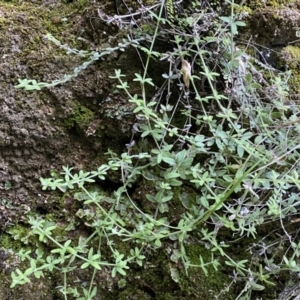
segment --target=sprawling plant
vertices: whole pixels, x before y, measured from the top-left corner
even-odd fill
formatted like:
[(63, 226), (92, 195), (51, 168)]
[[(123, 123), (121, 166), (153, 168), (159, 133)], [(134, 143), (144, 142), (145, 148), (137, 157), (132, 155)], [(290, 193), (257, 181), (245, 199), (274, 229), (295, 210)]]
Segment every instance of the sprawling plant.
[[(38, 237), (38, 245), (51, 242), (52, 249), (49, 253), (39, 246), (33, 259), (29, 251), (21, 251), (19, 255), (30, 262), (30, 267), (24, 271), (18, 269), (12, 273), (12, 286), (29, 282), (30, 274), (39, 278), (45, 270), (62, 269), (65, 280), (60, 288), (66, 300), (70, 294), (79, 299), (92, 299), (98, 290), (93, 284), (94, 275), (105, 266), (110, 268), (112, 277), (118, 274), (126, 276), (126, 272), (134, 262), (142, 267), (146, 259), (144, 252), (149, 246), (155, 251), (164, 246), (164, 241), (171, 240), (175, 243), (169, 257), (174, 262), (181, 262), (187, 271), (192, 267), (200, 267), (206, 275), (210, 266), (217, 270), (222, 260), (232, 271), (232, 284), (238, 281), (245, 283), (236, 299), (251, 299), (251, 293), (255, 290), (262, 290), (268, 285), (273, 285), (272, 276), (284, 270), (300, 272), (296, 259), (299, 255), (300, 244), (294, 241), (292, 232), (286, 228), (288, 219), (293, 217), (299, 205), (299, 138), (298, 108), (289, 98), (288, 72), (280, 72), (250, 56), (243, 46), (234, 41), (240, 27), (245, 25), (240, 19), (239, 6), (228, 1), (230, 16), (220, 15), (213, 9), (194, 3), (173, 18), (165, 18), (165, 3), (153, 6), (146, 14), (155, 24), (151, 38), (144, 36), (142, 29), (129, 29), (133, 35), (117, 47), (103, 52), (83, 53), (73, 50), (72, 53), (84, 55), (90, 58), (88, 62), (74, 70), (74, 74), (49, 84), (21, 79), (18, 87), (29, 89), (39, 89), (69, 80), (95, 60), (112, 51), (132, 46), (146, 57), (143, 74), (135, 74), (133, 81), (139, 83), (141, 92), (133, 94), (125, 74), (118, 68), (110, 77), (116, 80), (116, 88), (126, 95), (133, 106), (137, 121), (134, 127), (134, 135), (125, 152), (121, 154), (108, 151), (107, 163), (100, 166), (97, 170), (76, 172), (65, 166), (60, 177), (41, 179), (43, 189), (71, 191), (74, 198), (82, 203), (83, 208), (78, 210), (77, 214), (93, 232), (89, 237), (61, 243), (54, 238), (52, 233), (58, 226), (35, 217), (29, 217), (30, 234)], [(67, 273), (77, 267), (93, 269), (90, 287), (83, 288), (83, 294), (67, 284)], [(106, 180), (110, 171), (119, 174), (122, 183), (119, 188), (110, 193), (89, 188), (95, 179)], [(206, 262), (200, 254), (198, 262), (192, 262), (186, 251), (186, 245), (192, 238), (205, 245), (211, 253), (211, 260)], [(259, 242), (249, 243), (249, 250), (256, 258), (251, 260), (249, 254), (239, 261), (232, 253), (231, 246), (242, 237), (253, 240), (259, 237)], [(258, 234), (259, 229), (271, 223), (276, 224), (282, 237), (267, 244)], [(148, 204), (148, 209), (137, 204), (130, 189), (143, 185), (150, 188), (141, 195)], [(173, 50), (164, 52), (155, 46), (161, 37), (170, 39)], [(166, 73), (150, 75), (149, 66), (165, 63)], [(231, 243), (218, 238), (218, 231), (222, 227), (232, 239)], [(168, 214), (174, 202), (180, 212), (176, 217)], [(130, 250), (123, 254), (118, 246), (123, 243), (130, 245)], [(160, 84), (154, 94), (150, 92), (158, 75)], [(171, 273), (174, 280), (179, 281), (178, 273), (172, 264)], [(286, 238), (289, 242), (289, 250), (283, 251), (282, 245)], [(61, 46), (56, 40), (50, 37), (57, 45)]]

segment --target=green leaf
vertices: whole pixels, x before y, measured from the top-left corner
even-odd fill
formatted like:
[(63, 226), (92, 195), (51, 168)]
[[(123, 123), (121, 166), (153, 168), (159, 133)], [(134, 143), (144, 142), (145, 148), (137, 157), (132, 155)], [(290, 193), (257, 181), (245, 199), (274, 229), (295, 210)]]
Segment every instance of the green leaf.
[(164, 175), (164, 177), (166, 180), (175, 178), (180, 177), (180, 174), (176, 172), (170, 171), (168, 173), (167, 171)]
[(265, 289), (266, 288), (262, 285), (255, 283), (257, 282), (249, 281), (250, 284), (253, 290), (261, 291)]
[(156, 239), (154, 244), (155, 244), (156, 247), (160, 248), (162, 244), (160, 240), (161, 239)]
[(176, 161), (172, 158), (168, 157), (163, 156), (165, 157), (162, 157), (162, 160), (168, 164), (172, 166), (175, 166), (176, 165)]
[(246, 26), (246, 23), (241, 21), (235, 21), (234, 23), (238, 26)]
[(237, 152), (239, 157), (242, 158), (244, 155), (244, 148), (242, 146), (238, 145), (237, 148)]
[(260, 84), (256, 83), (252, 83), (251, 86), (251, 88), (256, 89), (261, 89), (262, 87)]
[(174, 268), (169, 264), (170, 271), (172, 280), (176, 282), (177, 283), (178, 283), (180, 278), (178, 269), (176, 268)]

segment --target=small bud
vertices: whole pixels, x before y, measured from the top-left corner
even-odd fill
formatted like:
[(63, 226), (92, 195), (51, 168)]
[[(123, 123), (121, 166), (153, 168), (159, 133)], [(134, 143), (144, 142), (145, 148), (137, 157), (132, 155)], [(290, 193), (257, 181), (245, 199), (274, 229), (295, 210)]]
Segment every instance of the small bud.
[(182, 63), (181, 70), (183, 78), (184, 83), (187, 89), (189, 89), (190, 84), (191, 70), (191, 66), (189, 62), (183, 59), (182, 58)]

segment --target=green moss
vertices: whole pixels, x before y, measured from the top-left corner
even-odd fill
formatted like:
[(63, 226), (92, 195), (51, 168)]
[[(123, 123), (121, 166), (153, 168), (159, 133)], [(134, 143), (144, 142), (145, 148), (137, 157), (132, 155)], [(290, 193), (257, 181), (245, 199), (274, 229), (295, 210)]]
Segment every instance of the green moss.
[(298, 68), (298, 67), (300, 63), (300, 48), (295, 46), (290, 45), (288, 46), (283, 48), (280, 53), (280, 57), (281, 63), (289, 68), (293, 69)]
[(241, 14), (246, 16), (249, 15), (253, 14), (253, 9), (249, 8), (251, 7), (246, 6), (242, 6), (240, 10), (240, 12)]
[(17, 244), (19, 242), (20, 242), (24, 245), (29, 243), (29, 238), (31, 235), (29, 229), (28, 231), (28, 226), (24, 226), (19, 224), (16, 224), (16, 225), (9, 229), (8, 232), (10, 234), (11, 238), (15, 240)]
[[(227, 275), (222, 272), (222, 268), (221, 266), (217, 272), (212, 266), (209, 265), (206, 267), (208, 272), (208, 276), (205, 276), (204, 272), (200, 268), (192, 267), (188, 270), (188, 277), (183, 272), (180, 275), (180, 279), (179, 284), (181, 288), (191, 295), (195, 295), (197, 297), (194, 299), (205, 299), (209, 300), (212, 299), (216, 299), (215, 296), (219, 295), (218, 299), (234, 300), (235, 296), (230, 294), (230, 292), (227, 292), (221, 295), (221, 291), (226, 289), (230, 285), (230, 281)], [(211, 261), (211, 249), (206, 249), (203, 245), (195, 244), (186, 245), (186, 254), (190, 260), (191, 264), (199, 265), (199, 256), (201, 255), (205, 263)]]
[(65, 120), (65, 126), (68, 128), (72, 128), (76, 126), (83, 130), (86, 130), (93, 120), (94, 116), (94, 113), (86, 107), (84, 106), (78, 106), (73, 109), (73, 112), (71, 116)]
[(280, 63), (281, 67), (284, 67), (290, 69), (292, 73), (292, 75), (289, 82), (290, 91), (295, 93), (299, 93), (298, 92), (300, 88), (300, 74), (299, 70), (300, 62), (300, 48), (295, 46), (290, 45), (288, 46), (283, 48), (280, 53)]
[(140, 26), (139, 30), (137, 30), (137, 32), (140, 36), (144, 36), (146, 34), (153, 35), (153, 34), (155, 31), (155, 24), (149, 23), (151, 24), (144, 24)]
[[(145, 267), (142, 271), (132, 269), (128, 272), (127, 281), (123, 291), (121, 288), (117, 299), (127, 299), (131, 294), (138, 295), (137, 299), (154, 299), (162, 300), (181, 299), (181, 297), (189, 297), (196, 300), (215, 300), (217, 295), (230, 284), (230, 279), (220, 271), (216, 272), (213, 268), (208, 267), (209, 273), (207, 277), (200, 268), (190, 268), (187, 273), (183, 268), (179, 267), (180, 264), (171, 264), (169, 256), (165, 251), (158, 251), (153, 256), (149, 255), (147, 259), (149, 263), (152, 267)], [(204, 248), (204, 246), (197, 244), (191, 245), (186, 245), (187, 253), (192, 263), (199, 264), (200, 253), (204, 260), (209, 261), (211, 257), (211, 253), (209, 249)], [(178, 283), (173, 280), (171, 276), (171, 268), (177, 268), (180, 278)], [(236, 296), (233, 296), (228, 292), (218, 297), (219, 300), (234, 300)], [(138, 278), (137, 282), (134, 278)]]
[(7, 249), (12, 249), (17, 252), (19, 250), (22, 248), (24, 248), (22, 243), (21, 242), (16, 240), (11, 236), (7, 234), (2, 234), (1, 237), (0, 243), (0, 247), (4, 247), (2, 248), (9, 250)]
[(293, 0), (268, 0), (264, 1), (258, 0), (250, 0), (248, 1), (247, 2), (247, 6), (254, 10), (261, 7), (267, 7), (265, 6), (276, 8), (286, 7), (284, 6), (286, 5), (293, 2)]
[(291, 93), (295, 93), (298, 94), (300, 89), (300, 74), (299, 70), (295, 69), (293, 70), (292, 71), (292, 75), (289, 82), (290, 89)]
[(76, 6), (79, 8), (85, 8), (87, 6), (88, 2), (87, 0), (80, 0), (76, 2)]

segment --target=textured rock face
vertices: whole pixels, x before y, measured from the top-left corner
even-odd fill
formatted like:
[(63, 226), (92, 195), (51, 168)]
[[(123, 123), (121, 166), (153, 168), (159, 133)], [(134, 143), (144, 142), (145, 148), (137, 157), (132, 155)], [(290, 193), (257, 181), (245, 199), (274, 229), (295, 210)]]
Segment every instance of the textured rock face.
[[(122, 55), (113, 53), (104, 59), (97, 62), (71, 81), (61, 86), (36, 92), (15, 89), (18, 79), (25, 78), (48, 82), (61, 78), (66, 74), (72, 73), (74, 68), (85, 61), (79, 56), (68, 54), (44, 37), (46, 33), (50, 33), (71, 48), (101, 51), (102, 47), (112, 46), (118, 43), (116, 26), (108, 26), (97, 18), (97, 6), (81, 6), (77, 3), (67, 4), (57, 1), (52, 3), (27, 3), (19, 5), (0, 4), (1, 33), (0, 34), (2, 59), (0, 65), (1, 81), (0, 114), (0, 188), (1, 193), (0, 200), (9, 199), (13, 203), (8, 212), (3, 206), (3, 214), (11, 219), (14, 214), (23, 214), (19, 206), (29, 202), (32, 210), (34, 205), (46, 207), (45, 201), (46, 194), (40, 194), (39, 176), (48, 176), (50, 169), (60, 170), (62, 165), (70, 165), (79, 169), (98, 165), (107, 149), (116, 147), (122, 149), (128, 140), (132, 120), (127, 100), (120, 95), (113, 95), (114, 84), (109, 78), (117, 64), (122, 64)], [(136, 60), (131, 65), (132, 69), (137, 68), (139, 64)], [(106, 9), (112, 9), (109, 5), (102, 5)]]

